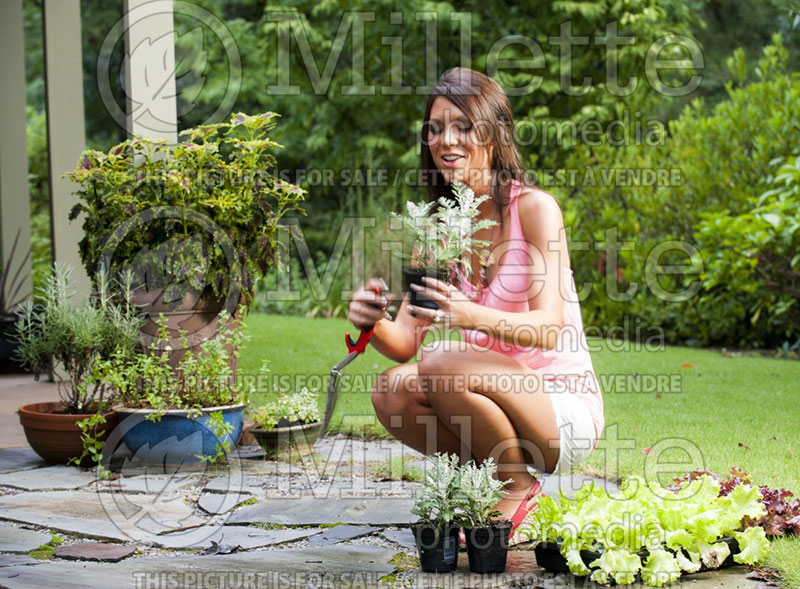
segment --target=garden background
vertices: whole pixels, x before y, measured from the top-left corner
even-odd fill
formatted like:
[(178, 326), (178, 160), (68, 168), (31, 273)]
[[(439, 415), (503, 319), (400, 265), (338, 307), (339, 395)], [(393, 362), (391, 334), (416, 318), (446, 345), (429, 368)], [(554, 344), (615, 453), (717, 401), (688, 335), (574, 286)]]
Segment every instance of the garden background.
[[(412, 0), (396, 6), (389, 3), (375, 13), (375, 22), (364, 22), (364, 79), (379, 88), (395, 86), (398, 72), (407, 87), (424, 84), (426, 27), (436, 26), (436, 75), (461, 57), (460, 20), (450, 18), (453, 12), (471, 13), (471, 67), (484, 71), (493, 43), (510, 34), (538, 40), (548, 65), (539, 89), (510, 99), (521, 136), (536, 137), (521, 146), (524, 165), (537, 174), (541, 185), (559, 198), (570, 234), (572, 262), (577, 285), (593, 285), (582, 304), (585, 324), (603, 336), (616, 326), (643, 326), (660, 326), (668, 343), (778, 349), (794, 357), (800, 347), (800, 269), (798, 219), (800, 173), (795, 165), (780, 175), (780, 165), (796, 163), (800, 134), (797, 70), (800, 41), (796, 11), (789, 0), (710, 2), (701, 1), (561, 2), (458, 2), (453, 4)], [(277, 36), (288, 33), (288, 23), (270, 21), (266, 4), (255, 0), (201, 1), (196, 3), (221, 19), (237, 41), (244, 76), (234, 111), (276, 111), (283, 116), (273, 138), (284, 147), (275, 151), (281, 170), (308, 190), (307, 215), (299, 224), (316, 272), (331, 271), (330, 289), (312, 291), (296, 250), (291, 288), (303, 293), (293, 301), (273, 301), (262, 295), (252, 311), (331, 317), (347, 315), (341, 292), (350, 289), (350, 247), (342, 248), (342, 263), (326, 267), (345, 217), (373, 218), (380, 230), (404, 200), (423, 198), (413, 183), (390, 181), (418, 166), (418, 128), (426, 96), (422, 93), (347, 95), (341, 88), (352, 83), (353, 59), (350, 37), (336, 41), (344, 11), (372, 13), (374, 2), (286, 2), (279, 9), (298, 13), (319, 72), (330, 62), (330, 83), (311, 80), (295, 40), (290, 51), (292, 83), (301, 89), (295, 96), (267, 91), (280, 80)], [(34, 0), (25, 3), (29, 149), (35, 279), (38, 285), (50, 259), (40, 7)], [(222, 48), (196, 21), (177, 14), (175, 25), (180, 129), (203, 122), (215, 108), (228, 80)], [(96, 67), (100, 43), (122, 12), (122, 2), (82, 1), (87, 143), (88, 148), (106, 149), (124, 139), (124, 132), (108, 114), (97, 88)], [(648, 46), (667, 33), (690, 35), (701, 44), (704, 66), (700, 86), (684, 96), (672, 97), (645, 81), (644, 60)], [(657, 262), (684, 266), (687, 271), (658, 279), (665, 292), (684, 292), (695, 281), (703, 282), (696, 295), (666, 303), (645, 280), (645, 261), (655, 245), (675, 240), (694, 245), (700, 257), (672, 249)], [(569, 96), (560, 88), (559, 47), (546, 41), (569, 19), (573, 35), (587, 35), (590, 43), (572, 51), (572, 77), (575, 84), (588, 77), (589, 84), (582, 96)], [(608, 22), (617, 22), (617, 34), (633, 40), (617, 49), (620, 87), (636, 75), (639, 84), (628, 96), (614, 96), (606, 86), (606, 47), (601, 44)], [(382, 235), (379, 229), (367, 235), (368, 268), (386, 274), (390, 254), (375, 246)], [(505, 70), (495, 76), (507, 87), (521, 88), (531, 80), (531, 70)], [(531, 61), (527, 47), (511, 43), (496, 57)], [(670, 170), (675, 181), (642, 182), (644, 170)], [(338, 182), (307, 183), (311, 169), (331, 170)], [(391, 56), (390, 36), (402, 37), (402, 63)], [(385, 170), (389, 182), (358, 182), (376, 170)], [(678, 72), (665, 86), (687, 84), (688, 72)], [(111, 72), (120, 70), (122, 50), (112, 56)], [(569, 125), (591, 130), (601, 130), (573, 137)], [(401, 11), (402, 25), (390, 23), (390, 11)], [(629, 170), (631, 176), (609, 176), (609, 170)], [(260, 292), (275, 288), (275, 273)]]

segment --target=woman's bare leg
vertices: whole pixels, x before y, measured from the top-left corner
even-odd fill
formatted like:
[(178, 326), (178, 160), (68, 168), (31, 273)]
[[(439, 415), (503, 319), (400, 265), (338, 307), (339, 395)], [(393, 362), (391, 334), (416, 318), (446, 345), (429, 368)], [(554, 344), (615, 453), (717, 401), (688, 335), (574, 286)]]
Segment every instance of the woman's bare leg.
[(419, 389), (417, 363), (409, 363), (396, 366), (379, 375), (372, 393), (372, 402), (379, 420), (393, 436), (412, 448), (426, 455), (431, 455), (437, 452), (455, 453), (463, 464), (473, 458), (470, 448), (451, 431), (439, 418), (429, 402), (425, 393)]
[(558, 431), (550, 397), (543, 391), (541, 379), (530, 369), (505, 355), (463, 342), (443, 340), (424, 347), (418, 367), (418, 388), (422, 390), (441, 424), (469, 446), (474, 457), (479, 462), (491, 456), (498, 466), (498, 479), (512, 481), (505, 487), (509, 494), (496, 506), (504, 515), (511, 517), (533, 481), (525, 466), (532, 463), (537, 469), (552, 472), (558, 459)]

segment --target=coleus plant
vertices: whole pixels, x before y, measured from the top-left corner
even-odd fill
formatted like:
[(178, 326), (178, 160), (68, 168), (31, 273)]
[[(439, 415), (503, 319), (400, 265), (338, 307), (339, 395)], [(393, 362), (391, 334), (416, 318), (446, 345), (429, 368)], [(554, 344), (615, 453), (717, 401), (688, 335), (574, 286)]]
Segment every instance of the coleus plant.
[(433, 273), (447, 270), (451, 267), (457, 267), (465, 277), (471, 276), (472, 266), (469, 257), (476, 252), (484, 260), (490, 263), (492, 258), (487, 248), (491, 245), (488, 241), (475, 239), (474, 235), (477, 231), (497, 225), (496, 221), (486, 219), (475, 221), (479, 214), (478, 206), (491, 197), (487, 195), (476, 197), (472, 189), (462, 182), (452, 182), (452, 188), (455, 199), (441, 197), (435, 202), (406, 203), (407, 215), (392, 213), (392, 217), (401, 220), (413, 243), (413, 254), (405, 256), (413, 267)]
[[(739, 484), (728, 495), (720, 495), (720, 482), (711, 476), (703, 475), (692, 480), (682, 481), (672, 493), (636, 477), (626, 480), (619, 495), (611, 495), (591, 483), (582, 487), (571, 501), (566, 498), (541, 497), (531, 523), (523, 526), (520, 531), (532, 539), (557, 544), (571, 571), (577, 575), (590, 575), (593, 581), (604, 584), (612, 579), (620, 584), (631, 584), (638, 573), (647, 585), (658, 586), (675, 581), (684, 572), (695, 572), (702, 567), (718, 568), (731, 553), (727, 543), (717, 541), (723, 537), (734, 537), (740, 549), (732, 558), (738, 563), (751, 564), (763, 559), (768, 554), (769, 544), (763, 528), (757, 526), (742, 529), (744, 518), (761, 518), (766, 511), (757, 488), (747, 484)], [(583, 549), (598, 552), (600, 556), (586, 564), (580, 554)]]

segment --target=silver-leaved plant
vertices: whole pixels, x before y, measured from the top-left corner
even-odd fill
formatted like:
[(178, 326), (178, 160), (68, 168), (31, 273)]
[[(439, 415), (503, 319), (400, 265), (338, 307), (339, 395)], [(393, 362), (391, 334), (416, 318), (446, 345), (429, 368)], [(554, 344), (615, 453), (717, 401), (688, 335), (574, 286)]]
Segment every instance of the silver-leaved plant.
[(471, 255), (476, 253), (487, 263), (491, 263), (491, 256), (488, 249), (491, 244), (487, 241), (475, 239), (474, 234), (480, 230), (497, 225), (496, 221), (485, 219), (474, 221), (479, 215), (478, 205), (491, 197), (487, 195), (476, 197), (472, 189), (462, 182), (452, 182), (453, 198), (439, 197), (437, 209), (431, 212), (435, 203), (431, 202), (414, 203), (410, 201), (406, 202), (407, 215), (392, 214), (393, 218), (400, 219), (413, 242), (413, 254), (403, 256), (411, 261), (412, 266), (430, 273), (445, 271), (452, 267), (458, 268), (464, 276), (469, 277), (472, 272)]
[(459, 479), (458, 484), (459, 490), (456, 509), (457, 515), (457, 523), (465, 528), (485, 527), (491, 525), (491, 518), (502, 513), (492, 508), (507, 494), (503, 486), (510, 481), (501, 481), (494, 477), (497, 469), (493, 460), (490, 456), (478, 466), (471, 460), (459, 469)]
[(421, 488), (415, 498), (411, 512), (420, 517), (421, 521), (429, 525), (434, 526), (441, 530), (445, 524), (453, 521), (456, 516), (456, 511), (463, 501), (460, 497), (459, 484), (460, 474), (458, 464), (458, 457), (454, 454), (444, 454), (438, 453), (429, 459), (429, 466), (426, 470), (424, 479)]

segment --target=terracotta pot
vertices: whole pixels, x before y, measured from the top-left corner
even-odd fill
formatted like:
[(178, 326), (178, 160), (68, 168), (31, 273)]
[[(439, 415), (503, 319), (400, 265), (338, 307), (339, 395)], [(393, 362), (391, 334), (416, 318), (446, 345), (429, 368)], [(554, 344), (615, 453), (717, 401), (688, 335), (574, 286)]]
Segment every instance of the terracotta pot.
[[(157, 320), (160, 314), (164, 315), (170, 340), (168, 353), (170, 367), (176, 368), (187, 352), (196, 354), (203, 342), (215, 338), (221, 327), (217, 318), (227, 301), (223, 299), (216, 299), (209, 288), (201, 293), (192, 290), (185, 294), (183, 300), (178, 304), (169, 304), (163, 301), (163, 289), (135, 290), (132, 299), (147, 315), (145, 323), (141, 329), (143, 351), (148, 352), (151, 343), (159, 345), (157, 340), (158, 330)], [(230, 355), (229, 365), (234, 375), (239, 361), (233, 353), (232, 345), (227, 347)], [(182, 347), (180, 340), (180, 330), (186, 330), (187, 347)], [(234, 319), (229, 316), (227, 325)]]
[[(28, 442), (33, 450), (47, 462), (51, 464), (66, 464), (70, 459), (81, 455), (83, 451), (83, 444), (81, 438), (82, 433), (76, 423), (94, 414), (64, 414), (55, 412), (63, 410), (63, 404), (55, 402), (27, 404), (19, 408), (18, 413)], [(98, 425), (98, 431), (112, 431), (118, 424), (118, 415), (112, 411), (104, 414), (107, 423)], [(91, 460), (85, 459), (83, 464), (89, 464)]]

